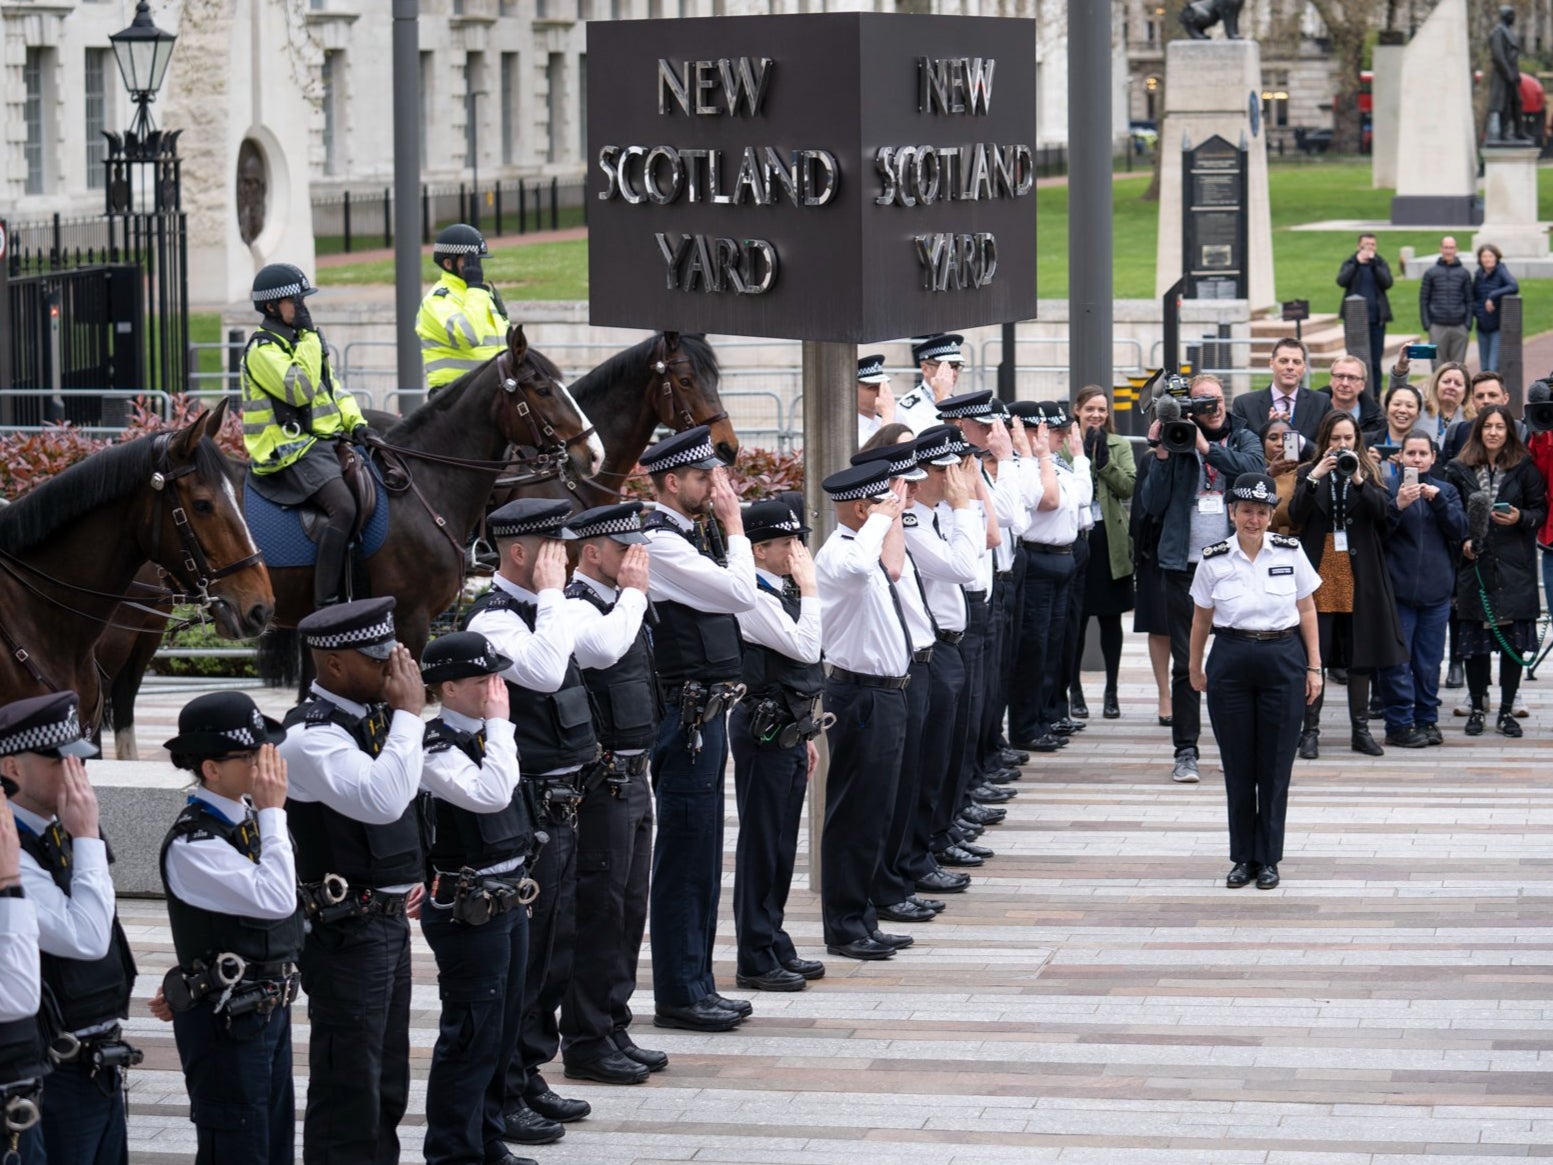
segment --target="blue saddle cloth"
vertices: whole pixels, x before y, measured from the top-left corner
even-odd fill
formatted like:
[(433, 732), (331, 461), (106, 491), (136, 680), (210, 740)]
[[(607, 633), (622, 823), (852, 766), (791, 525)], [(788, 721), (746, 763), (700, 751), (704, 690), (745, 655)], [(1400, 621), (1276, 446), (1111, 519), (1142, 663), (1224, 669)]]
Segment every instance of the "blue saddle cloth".
[[(317, 547), (304, 530), (301, 515), (305, 506), (282, 506), (264, 497), (254, 489), (251, 475), (245, 475), (243, 506), (246, 523), (269, 568), (303, 567), (315, 565)], [(368, 461), (377, 494), (376, 508), (354, 549), (359, 560), (365, 560), (375, 554), (386, 540), (389, 520), (389, 501), (381, 475), (375, 463)]]

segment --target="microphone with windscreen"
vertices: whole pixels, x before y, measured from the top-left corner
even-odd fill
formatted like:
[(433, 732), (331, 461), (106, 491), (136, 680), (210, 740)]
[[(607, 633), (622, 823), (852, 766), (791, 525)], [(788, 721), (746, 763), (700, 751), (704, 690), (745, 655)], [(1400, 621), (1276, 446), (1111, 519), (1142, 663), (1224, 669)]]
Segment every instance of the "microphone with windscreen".
[(1528, 386), (1524, 413), (1527, 427), (1531, 432), (1544, 432), (1553, 431), (1553, 385), (1548, 377), (1533, 382)]
[(1480, 490), (1472, 493), (1468, 496), (1466, 507), (1470, 538), (1474, 555), (1480, 555), (1490, 529), (1492, 510), (1492, 500), (1487, 491)]

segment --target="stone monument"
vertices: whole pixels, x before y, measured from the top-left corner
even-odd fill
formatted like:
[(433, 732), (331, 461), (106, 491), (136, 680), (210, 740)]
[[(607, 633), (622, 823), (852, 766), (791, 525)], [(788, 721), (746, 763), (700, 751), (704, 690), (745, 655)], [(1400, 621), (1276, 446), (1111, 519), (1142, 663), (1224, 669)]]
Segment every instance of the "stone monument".
[(1476, 197), (1477, 146), (1473, 124), (1467, 7), (1466, 0), (1441, 0), (1402, 53), (1401, 111), (1396, 149), (1396, 192), (1391, 209), (1392, 225), (1439, 227), (1474, 225), (1482, 220)]
[(1405, 49), (1403, 33), (1383, 29), (1373, 50), (1371, 94), (1372, 98), (1372, 188), (1394, 189), (1397, 185), (1398, 139), (1402, 99), (1402, 62)]
[(1271, 236), (1265, 137), (1261, 133), (1259, 96), (1262, 88), (1259, 47), (1254, 40), (1192, 40), (1175, 40), (1166, 46), (1165, 115), (1160, 138), (1161, 176), (1155, 294), (1162, 295), (1183, 273), (1183, 199), (1186, 186), (1182, 163), (1183, 144), (1201, 145), (1216, 135), (1231, 144), (1247, 143), (1248, 303), (1253, 310), (1276, 303)]
[(181, 128), (183, 202), (188, 218), (188, 277), (191, 304), (210, 305), (246, 300), (256, 269), (271, 261), (293, 262), (314, 275), (314, 252), (307, 156), (317, 110), (313, 97), (322, 51), (311, 42), (297, 5), (281, 0), (206, 0), (186, 7), (178, 32), (181, 67), (170, 72), (164, 95), (164, 124)]
[(1514, 144), (1491, 141), (1485, 143), (1482, 151), (1485, 175), (1483, 221), (1472, 240), (1472, 256), (1462, 256), (1470, 264), (1481, 246), (1492, 242), (1501, 249), (1508, 267), (1519, 279), (1553, 277), (1553, 259), (1550, 255), (1547, 228), (1538, 219), (1538, 167), (1539, 149), (1534, 143)]

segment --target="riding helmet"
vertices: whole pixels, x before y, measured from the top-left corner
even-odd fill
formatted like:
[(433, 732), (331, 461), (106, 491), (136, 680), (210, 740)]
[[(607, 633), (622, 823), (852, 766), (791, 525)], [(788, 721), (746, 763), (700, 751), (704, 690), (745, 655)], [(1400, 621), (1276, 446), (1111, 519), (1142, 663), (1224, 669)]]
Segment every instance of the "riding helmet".
[(490, 254), (484, 237), (479, 230), (467, 224), (460, 223), (447, 226), (437, 234), (433, 249), (434, 261), (440, 264), (444, 259), (455, 259), (459, 256), (469, 254), (485, 257)]
[(300, 299), (313, 294), (317, 291), (300, 268), (290, 263), (272, 263), (261, 268), (255, 276), (252, 288), (252, 300), (257, 311), (264, 312), (266, 304), (288, 298)]

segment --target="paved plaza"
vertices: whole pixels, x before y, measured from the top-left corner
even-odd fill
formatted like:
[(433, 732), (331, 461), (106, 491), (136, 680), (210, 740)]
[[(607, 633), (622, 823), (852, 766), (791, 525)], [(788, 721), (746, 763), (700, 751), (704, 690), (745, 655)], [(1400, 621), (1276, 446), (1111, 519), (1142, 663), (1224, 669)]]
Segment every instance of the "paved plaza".
[[(999, 851), (937, 922), (910, 928), (918, 943), (886, 964), (859, 964), (823, 954), (816, 897), (806, 889), (807, 834), (789, 918), (802, 955), (826, 958), (829, 976), (798, 995), (754, 995), (755, 1017), (732, 1034), (702, 1035), (636, 1027), (638, 1042), (670, 1052), (671, 1067), (638, 1087), (613, 1087), (549, 1078), (561, 1094), (588, 1098), (595, 1112), (557, 1144), (526, 1152), (546, 1163), (840, 1165), (877, 1161), (916, 1165), (1478, 1165), (1553, 1155), (1553, 673), (1522, 688), (1531, 713), (1525, 739), (1465, 738), (1446, 701), (1446, 746), (1373, 759), (1348, 752), (1340, 692), (1327, 712), (1322, 761), (1297, 763), (1280, 889), (1227, 891), (1223, 789), (1210, 742), (1200, 786), (1170, 784), (1168, 730), (1158, 727), (1142, 639), (1128, 636), (1119, 721), (1100, 720), (1098, 677), (1088, 676), (1096, 717), (1073, 747), (1027, 766), (1007, 822), (984, 839)], [(148, 1053), (131, 1091), (131, 1159), (149, 1165), (192, 1160), (194, 1137), (170, 1031), (143, 1006), (172, 960), (164, 907), (157, 901), (125, 901), (120, 909), (142, 968), (131, 1035)], [(425, 1072), (437, 1022), (434, 964), (417, 932), (412, 1030), (415, 1084), (403, 1135), (405, 1161), (420, 1160)], [(735, 823), (730, 790), (723, 916), (716, 959), (720, 986), (733, 995), (732, 860)], [(187, 692), (161, 689), (142, 699), (142, 743), (165, 740)], [(298, 1100), (305, 1094), (307, 1023), (297, 1006)], [(641, 1009), (650, 1014), (650, 970), (644, 953)]]

